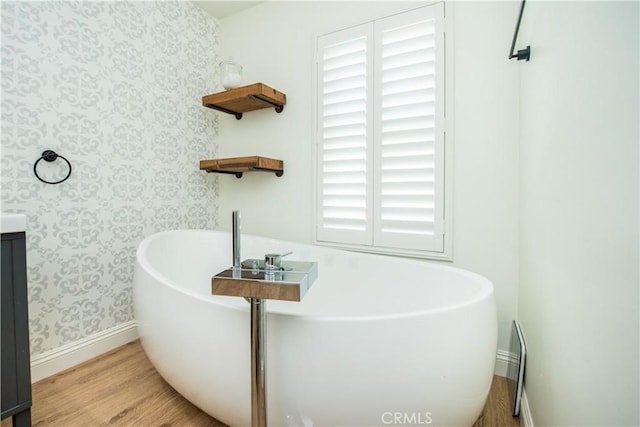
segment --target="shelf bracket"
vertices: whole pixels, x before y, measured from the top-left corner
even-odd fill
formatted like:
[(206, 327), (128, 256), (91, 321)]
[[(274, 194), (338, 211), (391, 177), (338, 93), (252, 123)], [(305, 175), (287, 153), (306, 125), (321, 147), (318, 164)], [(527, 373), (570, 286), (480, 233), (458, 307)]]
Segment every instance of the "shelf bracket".
[(209, 173), (218, 173), (222, 174), (235, 175), (238, 179), (242, 178), (243, 174), (243, 172), (228, 171), (217, 169), (207, 169), (206, 172)]
[(213, 104), (205, 104), (204, 106), (215, 110), (229, 114), (234, 115), (237, 120), (239, 120), (243, 117), (243, 113), (239, 113)]
[(280, 113), (284, 110), (284, 105), (274, 103), (266, 99), (260, 97), (256, 95), (251, 95), (251, 94), (247, 97), (255, 101), (263, 103), (275, 108), (276, 113)]
[[(209, 169), (205, 171), (208, 173), (218, 173), (223, 174), (234, 175), (239, 179), (243, 177), (243, 172), (227, 171), (222, 170), (218, 169)], [(282, 177), (284, 173), (284, 171), (279, 170), (275, 170), (255, 167), (253, 169), (254, 171), (267, 172), (272, 172), (278, 177)]]
[(278, 177), (282, 177), (284, 173), (284, 171), (282, 170), (275, 170), (266, 168), (254, 167), (253, 169), (256, 171), (269, 172), (273, 172)]

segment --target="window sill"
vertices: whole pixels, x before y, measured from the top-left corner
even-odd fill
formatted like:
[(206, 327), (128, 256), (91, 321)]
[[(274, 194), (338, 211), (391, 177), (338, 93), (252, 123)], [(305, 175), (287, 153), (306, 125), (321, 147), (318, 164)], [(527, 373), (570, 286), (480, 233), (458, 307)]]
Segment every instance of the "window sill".
[(329, 247), (343, 250), (374, 254), (392, 256), (410, 258), (416, 258), (429, 260), (453, 262), (453, 258), (450, 249), (443, 252), (437, 252), (423, 251), (404, 249), (377, 247), (343, 244), (314, 240), (316, 245)]

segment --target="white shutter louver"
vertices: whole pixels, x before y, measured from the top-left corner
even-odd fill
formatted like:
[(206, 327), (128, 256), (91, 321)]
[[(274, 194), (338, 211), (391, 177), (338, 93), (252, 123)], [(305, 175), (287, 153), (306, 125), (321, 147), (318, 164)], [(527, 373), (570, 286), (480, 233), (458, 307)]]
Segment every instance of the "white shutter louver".
[(444, 5), (440, 3), (327, 35), (318, 38), (317, 63), (318, 128), (317, 153), (317, 240), (380, 250), (398, 250), (444, 252), (444, 34), (443, 29)]
[(442, 113), (443, 103), (438, 97), (437, 87), (442, 81), (438, 71), (439, 62), (438, 50), (443, 48), (437, 44), (436, 18), (427, 13), (419, 17), (407, 14), (395, 16), (376, 23), (377, 59), (376, 94), (377, 98), (375, 160), (376, 174), (374, 224), (375, 235), (374, 242), (378, 246), (401, 247), (413, 249), (431, 249), (442, 240), (442, 229), (437, 225), (442, 215), (441, 207), (443, 201), (437, 197), (439, 183), (436, 168), (440, 148), (436, 142), (440, 139), (438, 122)]
[(367, 143), (370, 125), (367, 88), (370, 73), (367, 69), (368, 58), (371, 54), (370, 43), (370, 30), (366, 25), (348, 30), (350, 34), (342, 34), (335, 43), (331, 35), (321, 39), (319, 47), (319, 142), (318, 148), (319, 168), (319, 213), (322, 233), (325, 238), (332, 241), (332, 235), (338, 234), (350, 243), (371, 244), (370, 231), (371, 218), (368, 186), (370, 185), (368, 161), (370, 149)]

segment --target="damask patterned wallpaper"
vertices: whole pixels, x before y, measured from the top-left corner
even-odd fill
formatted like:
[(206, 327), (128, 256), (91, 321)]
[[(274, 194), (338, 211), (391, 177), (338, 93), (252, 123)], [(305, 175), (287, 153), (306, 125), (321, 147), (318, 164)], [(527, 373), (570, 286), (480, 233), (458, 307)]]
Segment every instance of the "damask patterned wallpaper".
[[(32, 356), (132, 320), (132, 286), (135, 251), (142, 238), (157, 231), (182, 228), (216, 228), (217, 222), (218, 191), (216, 178), (198, 170), (198, 160), (215, 156), (218, 125), (215, 113), (200, 106), (201, 97), (217, 88), (217, 21), (189, 2), (24, 2), (2, 1), (1, 195), (2, 211), (24, 213), (28, 216), (28, 261), (29, 301)], [(59, 185), (47, 185), (37, 180), (31, 167), (45, 149), (52, 149), (69, 159), (74, 168), (70, 179)], [(66, 175), (66, 166), (61, 159), (51, 164), (41, 161), (37, 169), (45, 179), (56, 180)]]

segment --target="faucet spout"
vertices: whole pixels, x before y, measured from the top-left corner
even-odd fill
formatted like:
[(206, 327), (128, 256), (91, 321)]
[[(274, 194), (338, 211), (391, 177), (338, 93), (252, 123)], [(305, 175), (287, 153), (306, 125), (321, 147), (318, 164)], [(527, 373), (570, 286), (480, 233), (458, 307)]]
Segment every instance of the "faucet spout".
[(232, 212), (232, 232), (233, 260), (233, 267), (239, 269), (241, 268), (241, 256), (240, 233), (240, 211), (236, 210)]

